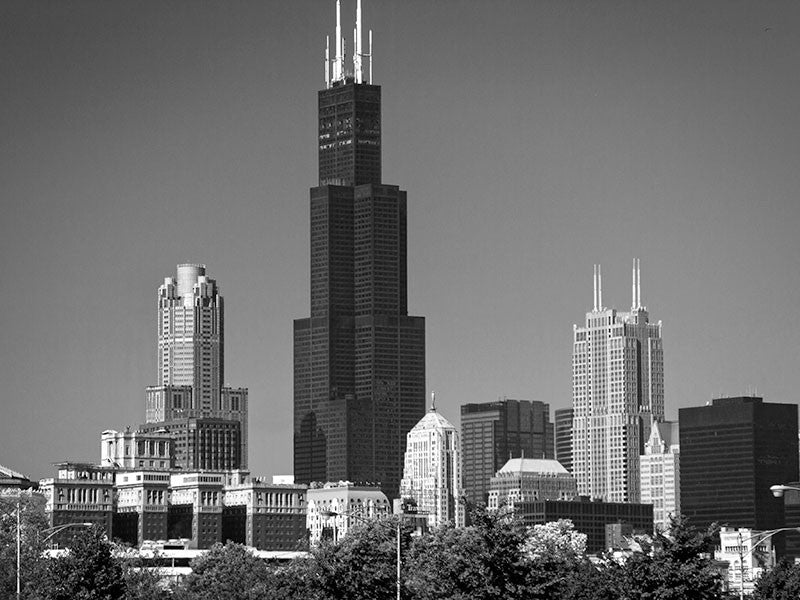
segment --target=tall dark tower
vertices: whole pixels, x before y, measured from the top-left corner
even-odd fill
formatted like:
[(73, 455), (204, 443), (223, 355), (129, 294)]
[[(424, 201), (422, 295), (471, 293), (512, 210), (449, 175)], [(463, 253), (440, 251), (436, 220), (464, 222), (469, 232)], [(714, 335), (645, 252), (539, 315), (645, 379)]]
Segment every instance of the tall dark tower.
[[(425, 415), (425, 318), (407, 316), (406, 192), (381, 182), (381, 87), (371, 83), (371, 31), (369, 53), (361, 52), (361, 4), (357, 4), (353, 72), (345, 70), (344, 40), (341, 35), (340, 4), (337, 0), (337, 30), (334, 59), (330, 59), (330, 43), (326, 50), (326, 88), (319, 92), (319, 187), (310, 189), (311, 243), (311, 316), (294, 322), (294, 472), (297, 483), (344, 480), (379, 483), (389, 498), (397, 497), (402, 471), (406, 434)], [(369, 77), (365, 83), (361, 60), (369, 57)]]

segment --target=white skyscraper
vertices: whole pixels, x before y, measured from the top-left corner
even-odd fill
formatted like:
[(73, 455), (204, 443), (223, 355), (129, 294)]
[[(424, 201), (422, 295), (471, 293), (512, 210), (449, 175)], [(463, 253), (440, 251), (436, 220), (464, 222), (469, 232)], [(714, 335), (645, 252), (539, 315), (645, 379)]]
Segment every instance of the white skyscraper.
[(653, 505), (654, 525), (662, 531), (669, 529), (670, 517), (680, 513), (680, 478), (679, 429), (678, 422), (662, 422), (652, 424), (649, 438), (645, 444), (644, 453), (640, 458), (641, 503)]
[(640, 498), (639, 475), (639, 457), (644, 441), (648, 439), (651, 420), (662, 421), (664, 417), (664, 395), (662, 333), (662, 322), (650, 323), (647, 310), (641, 303), (640, 275), (638, 261), (634, 260), (632, 279), (632, 304), (630, 312), (622, 312), (603, 306), (601, 269), (598, 264), (594, 271), (594, 305), (592, 311), (587, 313), (584, 327), (573, 326), (573, 473), (578, 481), (578, 493), (612, 502), (638, 502)]
[[(198, 438), (199, 447), (208, 448), (208, 454), (221, 455), (231, 453), (216, 451), (231, 440), (224, 423), (211, 423), (208, 419), (240, 422), (240, 460), (236, 461), (240, 469), (247, 467), (248, 392), (246, 388), (224, 387), (224, 319), (223, 300), (215, 280), (207, 277), (205, 265), (193, 264), (177, 265), (177, 277), (167, 277), (158, 290), (158, 385), (146, 389), (146, 424), (189, 419), (206, 419), (206, 432)], [(178, 452), (184, 451), (185, 442), (180, 442)], [(194, 424), (189, 429), (195, 429), (198, 425)]]
[(416, 500), (418, 513), (427, 513), (429, 527), (439, 526), (449, 521), (458, 526), (463, 526), (465, 522), (464, 506), (460, 501), (462, 490), (460, 437), (457, 429), (435, 410), (435, 396), (432, 395), (431, 409), (412, 429), (407, 435), (403, 477), (401, 482), (400, 495), (403, 500), (408, 498)]

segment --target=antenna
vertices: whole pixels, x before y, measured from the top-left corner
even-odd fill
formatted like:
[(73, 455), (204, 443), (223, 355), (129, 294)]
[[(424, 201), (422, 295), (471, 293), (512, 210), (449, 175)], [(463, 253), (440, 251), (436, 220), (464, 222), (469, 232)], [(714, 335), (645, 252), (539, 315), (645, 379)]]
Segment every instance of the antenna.
[(369, 83), (371, 86), (373, 82), (372, 57), (372, 31), (370, 28), (369, 33), (369, 55), (368, 53), (369, 59)]
[(636, 258), (633, 259), (632, 274), (632, 311), (636, 309), (637, 305), (637, 295), (636, 290), (637, 292), (636, 279)]
[(325, 62), (325, 80), (326, 88), (331, 88), (330, 74), (330, 70), (329, 66), (330, 62), (330, 51), (329, 36), (326, 36)]
[(336, 5), (336, 58), (334, 63), (333, 76), (333, 81), (339, 81), (342, 77), (342, 48), (341, 25), (341, 9), (340, 0), (337, 0)]
[(594, 301), (593, 307), (593, 311), (596, 312), (598, 307), (597, 300), (597, 267), (596, 263), (593, 267), (593, 282), (594, 286), (593, 303)]
[(598, 264), (598, 298), (599, 310), (603, 311), (602, 292), (602, 279), (601, 266), (602, 265)]
[(354, 74), (356, 83), (363, 83), (362, 65), (362, 52), (361, 41), (362, 37), (361, 20), (361, 0), (357, 0), (356, 11), (356, 27), (354, 33)]
[(637, 283), (636, 287), (637, 291), (637, 296), (636, 300), (637, 304), (637, 308), (642, 308), (641, 301), (641, 292), (640, 269), (640, 264), (639, 259), (636, 259), (636, 269)]

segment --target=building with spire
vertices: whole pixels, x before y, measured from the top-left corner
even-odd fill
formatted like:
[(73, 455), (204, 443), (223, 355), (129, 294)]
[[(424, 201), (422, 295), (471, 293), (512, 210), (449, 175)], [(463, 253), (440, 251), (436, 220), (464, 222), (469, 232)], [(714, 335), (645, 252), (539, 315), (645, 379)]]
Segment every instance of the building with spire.
[[(142, 447), (148, 449), (146, 458), (137, 456), (130, 466), (136, 468), (160, 467), (149, 462), (152, 434), (168, 433), (173, 440), (174, 466), (181, 469), (196, 470), (219, 470), (247, 468), (248, 392), (246, 388), (224, 387), (224, 305), (217, 282), (207, 276), (205, 264), (182, 264), (177, 266), (177, 277), (166, 277), (158, 292), (158, 320), (157, 371), (159, 385), (146, 388), (145, 424), (139, 427), (139, 435), (151, 434)], [(121, 456), (128, 459), (133, 454), (122, 451)], [(133, 452), (139, 444), (131, 444)]]
[[(372, 83), (372, 45), (365, 54), (361, 45), (361, 4), (358, 0), (352, 72), (346, 66), (345, 44), (341, 34), (340, 2), (336, 3), (335, 57), (330, 57), (331, 45), (329, 40), (325, 52), (325, 88), (318, 93), (318, 149), (319, 185), (310, 190), (310, 316), (294, 321), (294, 473), (297, 483), (342, 481), (378, 483), (389, 498), (397, 497), (407, 433), (425, 413), (425, 318), (407, 315), (406, 192), (395, 185), (381, 183), (381, 87)], [(364, 59), (369, 59), (369, 71), (365, 78)]]
[(681, 512), (680, 497), (680, 454), (678, 422), (665, 421), (660, 423), (652, 423), (649, 438), (645, 444), (644, 451), (640, 458), (641, 503), (653, 505), (654, 526), (661, 531), (667, 531), (670, 526), (670, 520)]
[(404, 501), (411, 500), (416, 504), (418, 513), (427, 517), (429, 527), (436, 527), (452, 521), (457, 527), (465, 525), (465, 507), (461, 501), (462, 491), (460, 441), (458, 430), (446, 419), (435, 410), (435, 394), (431, 394), (431, 409), (411, 430), (407, 435), (403, 477), (400, 488), (400, 496)]
[(611, 502), (640, 502), (639, 458), (652, 421), (662, 421), (664, 417), (664, 378), (661, 322), (651, 324), (648, 312), (641, 302), (640, 270), (638, 260), (634, 260), (632, 272), (632, 303), (630, 313), (603, 306), (602, 276), (599, 264), (594, 267), (594, 304), (583, 326), (573, 325), (573, 396), (572, 471), (577, 480), (579, 494)]

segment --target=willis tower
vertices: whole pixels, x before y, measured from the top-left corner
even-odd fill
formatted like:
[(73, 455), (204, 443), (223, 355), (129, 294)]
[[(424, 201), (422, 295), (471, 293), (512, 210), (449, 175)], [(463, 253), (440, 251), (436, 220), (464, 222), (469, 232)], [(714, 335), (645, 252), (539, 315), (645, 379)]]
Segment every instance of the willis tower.
[[(370, 30), (368, 53), (361, 52), (361, 1), (357, 0), (352, 69), (346, 68), (345, 42), (341, 33), (340, 1), (336, 4), (336, 36), (332, 56), (330, 39), (325, 52), (325, 89), (318, 92), (319, 186), (310, 190), (311, 317), (294, 321), (294, 475), (297, 483), (341, 481), (378, 484), (390, 499), (398, 496), (407, 432), (425, 415), (425, 318), (407, 315), (407, 276), (406, 193), (397, 186), (381, 183), (381, 87), (372, 83), (372, 35)], [(369, 68), (365, 74), (363, 59), (369, 59)]]

